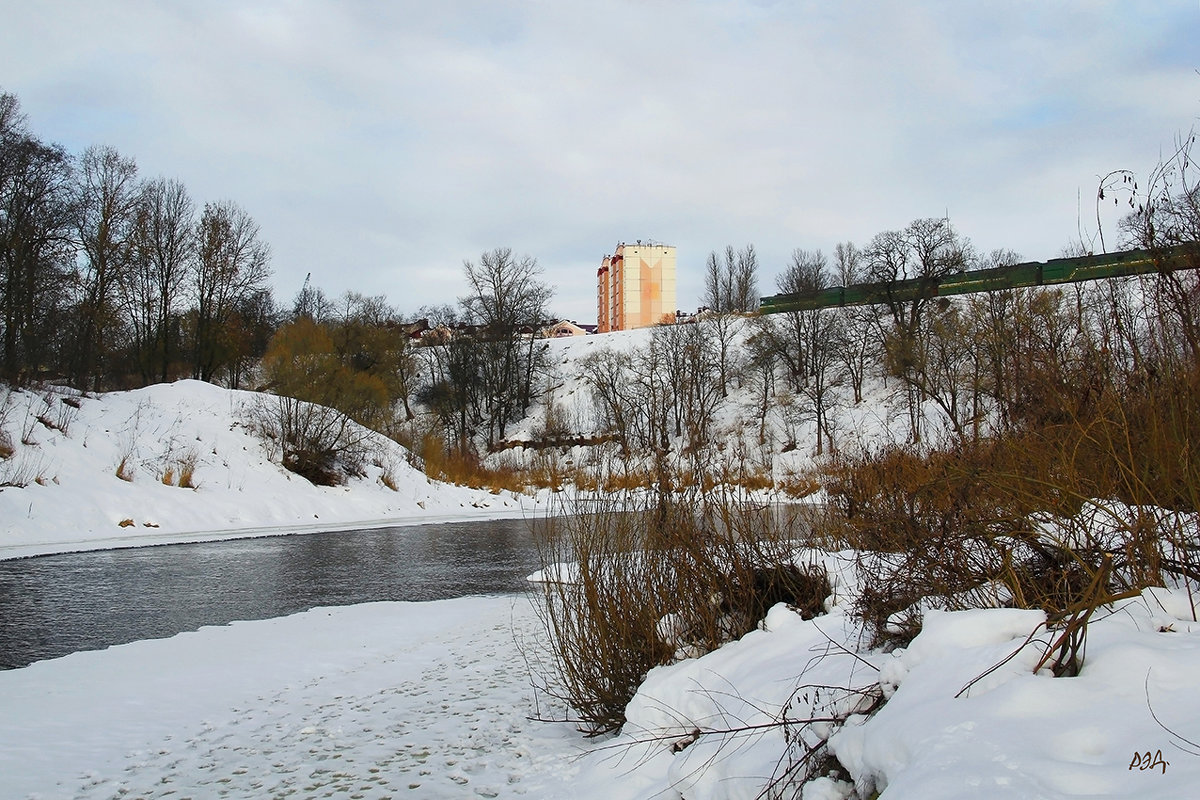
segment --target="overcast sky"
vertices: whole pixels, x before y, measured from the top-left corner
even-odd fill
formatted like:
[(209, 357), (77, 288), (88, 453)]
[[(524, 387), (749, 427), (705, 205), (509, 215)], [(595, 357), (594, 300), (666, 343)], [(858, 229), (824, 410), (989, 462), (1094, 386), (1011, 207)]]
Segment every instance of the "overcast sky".
[(499, 245), (536, 257), (556, 290), (555, 311), (583, 322), (595, 322), (595, 269), (619, 241), (654, 240), (678, 246), (679, 307), (697, 307), (707, 252), (753, 242), (761, 257), (760, 291), (768, 295), (794, 247), (824, 248), (944, 214), (984, 252), (1004, 246), (1037, 261), (1057, 256), (1078, 234), (1079, 217), (1094, 231), (1097, 178), (1116, 167), (1144, 173), (1200, 116), (1200, 0), (816, 2), (751, 1), (529, 2), (250, 0), (6, 0), (0, 19), (0, 89), (17, 94), (34, 133), (77, 154), (90, 144), (107, 144), (136, 159), (143, 175), (181, 179), (197, 202), (233, 199), (255, 217), (272, 249), (276, 298), (290, 302), (306, 276), (332, 296), (349, 290), (386, 295), (403, 313), (454, 300), (465, 291), (461, 263)]

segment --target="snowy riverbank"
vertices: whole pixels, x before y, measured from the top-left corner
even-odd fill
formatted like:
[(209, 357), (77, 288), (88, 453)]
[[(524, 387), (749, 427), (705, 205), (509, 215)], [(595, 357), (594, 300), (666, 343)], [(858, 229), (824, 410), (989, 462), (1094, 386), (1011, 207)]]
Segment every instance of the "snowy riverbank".
[(7, 798), (224, 797), (244, 798), (332, 796), (366, 798), (554, 797), (583, 742), (568, 725), (528, 721), (534, 710), (519, 642), (536, 635), (537, 621), (528, 598), (512, 596), (415, 603), (381, 603), (321, 609), (278, 619), (240, 623), (73, 655), (0, 674), (0, 796)]
[[(570, 724), (529, 719), (563, 713), (534, 697), (526, 660), (536, 656), (541, 630), (533, 603), (524, 596), (474, 597), (426, 603), (382, 603), (319, 609), (279, 619), (245, 622), (64, 657), (0, 674), (0, 796), (8, 798), (303, 798), (484, 797), (600, 800), (750, 800), (781, 775), (798, 742), (826, 735), (863, 797), (922, 798), (1187, 797), (1200, 779), (1200, 753), (1154, 720), (1195, 741), (1200, 709), (1194, 682), (1200, 671), (1200, 631), (1185, 593), (1156, 590), (1122, 604), (1093, 624), (1085, 670), (1075, 679), (1032, 673), (1040, 648), (1022, 645), (1042, 620), (1040, 612), (999, 609), (928, 615), (925, 629), (908, 649), (889, 654), (858, 649), (858, 629), (842, 608), (807, 622), (782, 605), (773, 609), (761, 629), (711, 654), (653, 670), (629, 708), (630, 722), (618, 737), (584, 741)], [(855, 717), (844, 727), (798, 725), (804, 717), (844, 711), (857, 701), (853, 691), (880, 685), (889, 702), (873, 718)], [(805, 800), (850, 798), (854, 784), (821, 778), (802, 789)]]
[[(273, 398), (190, 380), (91, 397), (22, 391), (1, 397), (0, 426), (13, 452), (0, 465), (0, 559), (60, 552), (289, 533), (535, 515), (546, 498), (474, 490), (433, 481), (408, 463), (405, 449), (382, 436), (372, 435), (373, 457), (364, 464), (363, 474), (337, 487), (318, 487), (282, 468), (265, 443), (246, 428), (247, 408)], [(191, 470), (191, 488), (178, 486), (185, 467)]]

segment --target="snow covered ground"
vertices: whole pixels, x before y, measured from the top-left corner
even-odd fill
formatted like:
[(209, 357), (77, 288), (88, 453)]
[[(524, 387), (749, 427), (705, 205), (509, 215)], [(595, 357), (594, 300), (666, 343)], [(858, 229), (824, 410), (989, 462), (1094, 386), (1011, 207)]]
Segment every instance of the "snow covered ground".
[[(752, 380), (729, 385), (729, 395), (713, 409), (712, 432), (724, 451), (741, 449), (753, 461), (760, 460), (771, 467), (778, 479), (813, 465), (816, 425), (810, 414), (800, 413), (806, 402), (789, 396), (785, 386), (779, 386), (780, 396), (771, 404), (765, 425), (760, 428), (761, 401)], [(546, 355), (550, 378), (540, 403), (531, 407), (526, 418), (510, 426), (505, 435), (509, 441), (538, 439), (538, 431), (545, 428), (547, 409), (552, 409), (574, 434), (589, 436), (604, 433), (585, 375), (584, 359), (603, 351), (626, 355), (649, 347), (655, 328), (646, 328), (581, 337), (565, 337), (545, 341)], [(905, 436), (907, 421), (894, 405), (895, 398), (881, 380), (871, 378), (866, 382), (864, 403), (854, 404), (850, 385), (834, 387), (826, 401), (830, 407), (830, 425), (839, 448), (869, 447), (890, 435)], [(517, 448), (488, 455), (485, 460), (490, 466), (501, 467), (511, 464), (527, 466), (538, 458), (537, 453)], [(755, 332), (753, 318), (734, 319), (731, 329), (731, 352), (738, 352)], [(932, 401), (924, 411), (925, 423), (929, 432), (941, 431), (945, 424)], [(566, 460), (585, 464), (592, 455), (584, 448), (571, 448)], [(684, 449), (686, 442), (676, 442), (676, 450)]]
[(414, 603), (381, 603), (318, 609), (285, 618), (240, 623), (74, 655), (0, 673), (0, 798), (370, 798), (559, 797), (582, 742), (568, 725), (536, 722), (520, 643), (535, 635), (537, 622), (528, 598), (511, 596)]
[[(1200, 634), (1187, 593), (1156, 590), (1123, 603), (1092, 625), (1084, 671), (1074, 679), (1032, 673), (1041, 650), (1025, 641), (1044, 621), (1040, 612), (1005, 609), (929, 614), (924, 630), (908, 649), (887, 654), (859, 649), (859, 629), (840, 605), (808, 622), (782, 604), (771, 611), (762, 629), (703, 657), (653, 670), (628, 709), (629, 723), (617, 737), (585, 742), (567, 723), (531, 721), (530, 716), (562, 713), (535, 700), (526, 658), (536, 658), (540, 629), (533, 603), (526, 596), (474, 597), (428, 603), (380, 603), (316, 610), (273, 620), (245, 622), (74, 655), (0, 673), (0, 796), (7, 798), (392, 798), (532, 797), (589, 800), (748, 800), (759, 797), (848, 798), (856, 785), (860, 797), (915, 798), (1190, 797), (1200, 778), (1200, 751), (1183, 739), (1200, 740)], [(779, 794), (763, 794), (764, 787), (785, 775), (788, 756), (825, 737), (854, 782), (819, 777), (802, 788), (781, 783)], [(880, 691), (890, 699), (871, 719), (852, 716), (844, 727), (802, 721), (855, 710)]]
[[(772, 610), (762, 629), (701, 658), (653, 670), (628, 708), (629, 721), (620, 735), (582, 760), (578, 781), (586, 799), (750, 800), (761, 797), (846, 798), (929, 798), (1195, 797), (1200, 773), (1200, 713), (1200, 697), (1195, 690), (1200, 668), (1200, 634), (1187, 593), (1150, 590), (1142, 597), (1122, 602), (1091, 626), (1084, 669), (1076, 678), (1057, 678), (1033, 671), (1046, 641), (1042, 612), (1007, 609), (928, 613), (923, 631), (907, 649), (887, 654), (859, 649), (859, 630), (841, 608), (807, 622), (782, 605)], [(853, 781), (836, 780), (820, 775), (802, 788), (787, 782), (788, 759), (825, 738)], [(845, 727), (803, 721), (851, 713), (867, 705), (872, 691), (889, 698), (875, 716), (851, 715)], [(763, 793), (771, 782), (778, 782), (778, 793)]]

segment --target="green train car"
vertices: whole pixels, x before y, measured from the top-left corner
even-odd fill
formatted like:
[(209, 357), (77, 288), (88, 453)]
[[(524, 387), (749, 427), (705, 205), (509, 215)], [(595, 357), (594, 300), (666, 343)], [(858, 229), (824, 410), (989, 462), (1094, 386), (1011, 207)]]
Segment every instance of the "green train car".
[(1154, 251), (1134, 250), (1115, 253), (1049, 260), (1045, 262), (1026, 262), (1008, 266), (960, 272), (936, 278), (919, 278), (888, 282), (863, 283), (796, 294), (780, 294), (761, 298), (760, 313), (766, 314), (846, 306), (876, 304), (1038, 286), (1047, 286), (1200, 267), (1200, 244), (1194, 242)]

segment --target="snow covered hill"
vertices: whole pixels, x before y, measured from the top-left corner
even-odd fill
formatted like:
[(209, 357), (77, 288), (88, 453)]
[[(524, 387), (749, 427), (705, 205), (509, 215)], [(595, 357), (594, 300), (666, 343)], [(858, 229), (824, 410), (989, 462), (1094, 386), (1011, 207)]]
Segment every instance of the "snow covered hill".
[(228, 390), (207, 383), (187, 380), (132, 391), (82, 396), (60, 392), (14, 391), (0, 398), (0, 452), (11, 451), (0, 463), (0, 558), (153, 543), (402, 524), (412, 522), (520, 515), (535, 507), (536, 500), (453, 486), (433, 481), (408, 463), (406, 450), (385, 437), (373, 435), (364, 474), (336, 487), (319, 487), (283, 469), (247, 426), (247, 408), (268, 398), (254, 393)]
[[(729, 320), (729, 361), (733, 365), (726, 395), (711, 405), (711, 445), (728, 463), (751, 462), (771, 472), (778, 482), (808, 469), (816, 462), (816, 425), (809, 400), (792, 392), (781, 378), (775, 382), (764, 414), (761, 384), (745, 363), (749, 355), (747, 344), (761, 321), (748, 316)], [(590, 438), (607, 432), (586, 376), (585, 360), (605, 351), (625, 356), (648, 351), (658, 328), (643, 328), (588, 336), (551, 339), (544, 343), (548, 371), (541, 394), (526, 416), (506, 431), (506, 443), (537, 441), (549, 429), (560, 426), (570, 436)], [(833, 381), (827, 394), (830, 434), (839, 449), (870, 448), (885, 440), (905, 441), (908, 423), (894, 393), (878, 375), (867, 376), (862, 402), (854, 403), (852, 388), (840, 380)], [(524, 468), (558, 452), (561, 466), (593, 463), (598, 457), (594, 447), (552, 448), (545, 452), (515, 446), (486, 456), (491, 466)], [(945, 426), (932, 402), (922, 412), (930, 436), (934, 439)], [(677, 436), (671, 443), (676, 456), (688, 449), (688, 442)], [(637, 379), (627, 372), (628, 381)]]

